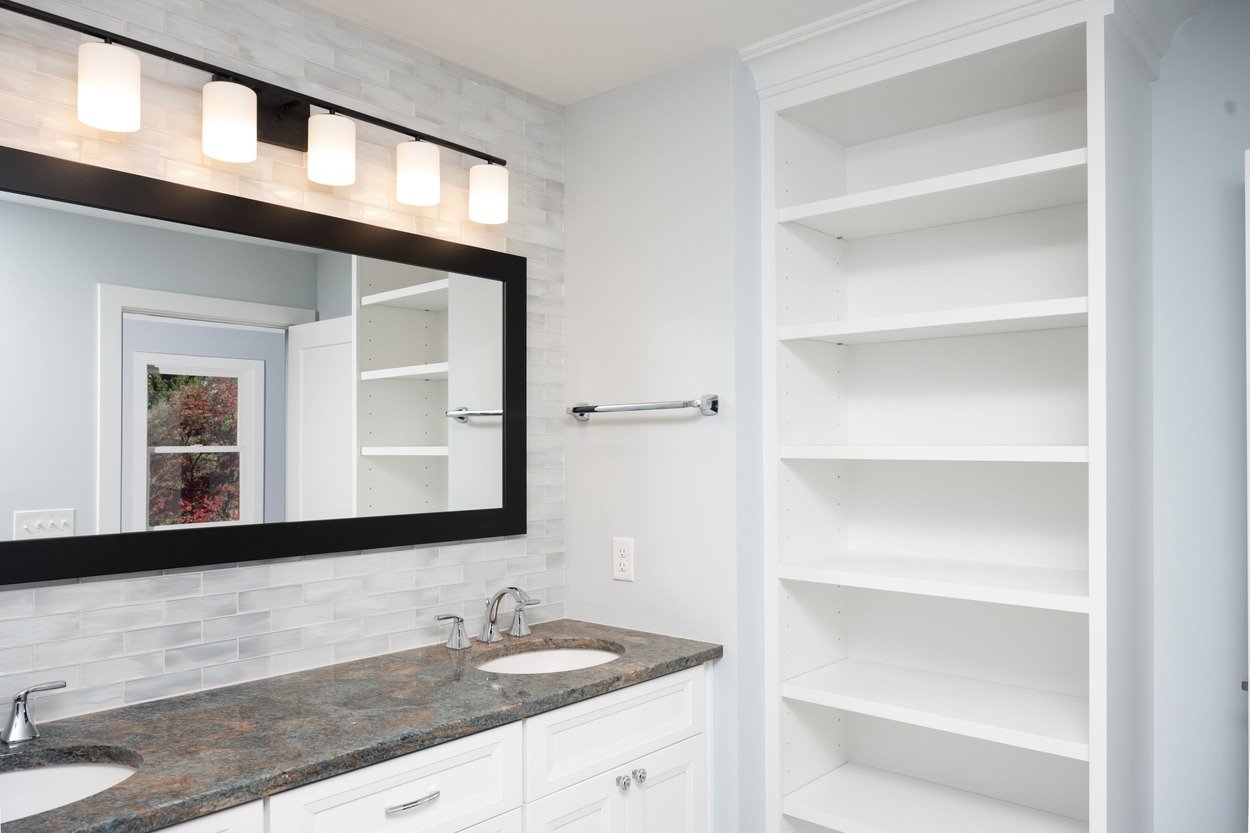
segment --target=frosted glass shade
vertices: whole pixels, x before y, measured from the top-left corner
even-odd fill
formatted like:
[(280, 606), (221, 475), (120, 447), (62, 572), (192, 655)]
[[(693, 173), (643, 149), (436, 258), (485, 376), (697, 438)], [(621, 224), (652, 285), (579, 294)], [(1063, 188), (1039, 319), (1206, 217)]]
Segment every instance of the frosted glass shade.
[(469, 197), (468, 216), (471, 221), (483, 224), (501, 224), (508, 222), (509, 210), (509, 175), (506, 167), (492, 164), (481, 164), (470, 167)]
[(139, 55), (129, 49), (113, 44), (93, 42), (80, 44), (78, 51), (78, 73), (77, 108), (78, 120), (85, 125), (110, 132), (128, 133), (140, 130), (141, 112), (141, 76)]
[(351, 119), (333, 114), (317, 114), (309, 118), (309, 141), (307, 159), (308, 178), (315, 183), (333, 186), (345, 186), (354, 184), (356, 177), (356, 124)]
[(203, 153), (210, 158), (229, 163), (249, 163), (257, 159), (257, 95), (253, 90), (235, 83), (223, 81), (214, 81), (203, 86), (202, 111), (202, 143)]
[(441, 200), (441, 172), (439, 147), (431, 143), (422, 141), (408, 141), (396, 146), (396, 168), (397, 202), (412, 206), (436, 206)]

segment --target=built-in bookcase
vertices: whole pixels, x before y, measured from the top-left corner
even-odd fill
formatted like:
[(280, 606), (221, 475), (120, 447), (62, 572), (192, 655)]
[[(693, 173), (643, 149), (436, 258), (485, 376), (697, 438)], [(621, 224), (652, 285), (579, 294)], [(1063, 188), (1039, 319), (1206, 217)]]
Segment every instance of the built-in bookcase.
[(1091, 485), (1091, 430), (1103, 430), (1091, 409), (1091, 292), (1088, 26), (1069, 17), (983, 33), (943, 59), (909, 56), (897, 73), (869, 82), (812, 83), (765, 101), (766, 444), (771, 774), (775, 831), (1084, 833), (1091, 828), (1092, 759), (1103, 761), (1102, 734), (1091, 736), (1092, 645), (1091, 611), (1101, 609), (1091, 581), (1091, 516), (1106, 497)]

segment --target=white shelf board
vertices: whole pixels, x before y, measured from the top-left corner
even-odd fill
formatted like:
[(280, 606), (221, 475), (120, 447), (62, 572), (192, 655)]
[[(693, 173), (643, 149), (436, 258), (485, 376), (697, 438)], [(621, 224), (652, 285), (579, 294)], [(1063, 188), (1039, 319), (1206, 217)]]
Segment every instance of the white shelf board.
[(435, 311), (446, 311), (449, 305), (449, 278), (405, 287), (394, 290), (362, 296), (360, 303), (362, 307), (377, 305), (402, 308)]
[(1088, 574), (1082, 570), (955, 559), (873, 553), (847, 552), (820, 559), (812, 559), (778, 565), (779, 579), (861, 588), (1078, 613), (1089, 613)]
[(781, 341), (809, 339), (840, 344), (866, 344), (1081, 327), (1088, 326), (1088, 298), (1078, 297), (1029, 302), (937, 311), (855, 320), (789, 326), (781, 328), (779, 335)]
[(1088, 446), (1017, 445), (959, 446), (883, 445), (786, 445), (781, 447), (781, 458), (795, 460), (937, 461), (968, 462), (1029, 462), (1052, 463), (1084, 463), (1088, 461)]
[(779, 210), (779, 222), (793, 222), (828, 234), (847, 239), (872, 237), (1084, 202), (1087, 198), (1087, 149), (1078, 149), (810, 203)]
[(360, 374), (361, 381), (392, 380), (438, 381), (448, 379), (449, 367), (447, 362), (365, 371)]
[(785, 698), (928, 728), (1083, 761), (1089, 760), (1089, 702), (1084, 698), (987, 681), (855, 659), (847, 659), (785, 681), (781, 692)]
[(1033, 833), (1088, 833), (1088, 824), (1081, 821), (921, 780), (853, 763), (846, 763), (827, 775), (787, 796), (782, 807), (786, 815), (843, 833)]
[(361, 456), (370, 457), (446, 457), (449, 453), (448, 446), (391, 446), (389, 447), (361, 447)]

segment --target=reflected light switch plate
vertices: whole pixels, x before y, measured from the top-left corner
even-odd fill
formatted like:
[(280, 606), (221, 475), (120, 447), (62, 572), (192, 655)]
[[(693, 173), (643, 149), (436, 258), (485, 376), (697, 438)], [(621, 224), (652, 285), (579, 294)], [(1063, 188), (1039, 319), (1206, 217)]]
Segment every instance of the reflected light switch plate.
[(73, 536), (75, 531), (75, 509), (70, 509), (14, 511), (13, 540), (23, 540)]

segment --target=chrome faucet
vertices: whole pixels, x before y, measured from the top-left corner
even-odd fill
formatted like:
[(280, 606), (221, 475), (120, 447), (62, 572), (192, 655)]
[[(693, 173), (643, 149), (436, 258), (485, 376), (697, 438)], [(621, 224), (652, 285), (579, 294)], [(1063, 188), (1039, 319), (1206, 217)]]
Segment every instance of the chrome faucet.
[(6, 725), (0, 733), (0, 740), (6, 747), (13, 747), (37, 739), (40, 735), (38, 728), (30, 716), (28, 704), (29, 696), (34, 693), (65, 688), (67, 683), (63, 680), (34, 685), (20, 692), (13, 699), (11, 712)]
[(483, 643), (500, 642), (502, 638), (497, 623), (499, 606), (503, 598), (510, 595), (516, 602), (512, 624), (508, 634), (518, 637), (529, 635), (531, 632), (525, 619), (524, 609), (538, 603), (524, 591), (516, 587), (507, 587), (498, 592), (486, 602), (486, 610), (479, 641)]
[(436, 616), (436, 620), (445, 621), (449, 620), (453, 621), (453, 626), (445, 647), (451, 650), (465, 650), (471, 647), (471, 643), (465, 630), (463, 618), (457, 615), (450, 614)]

